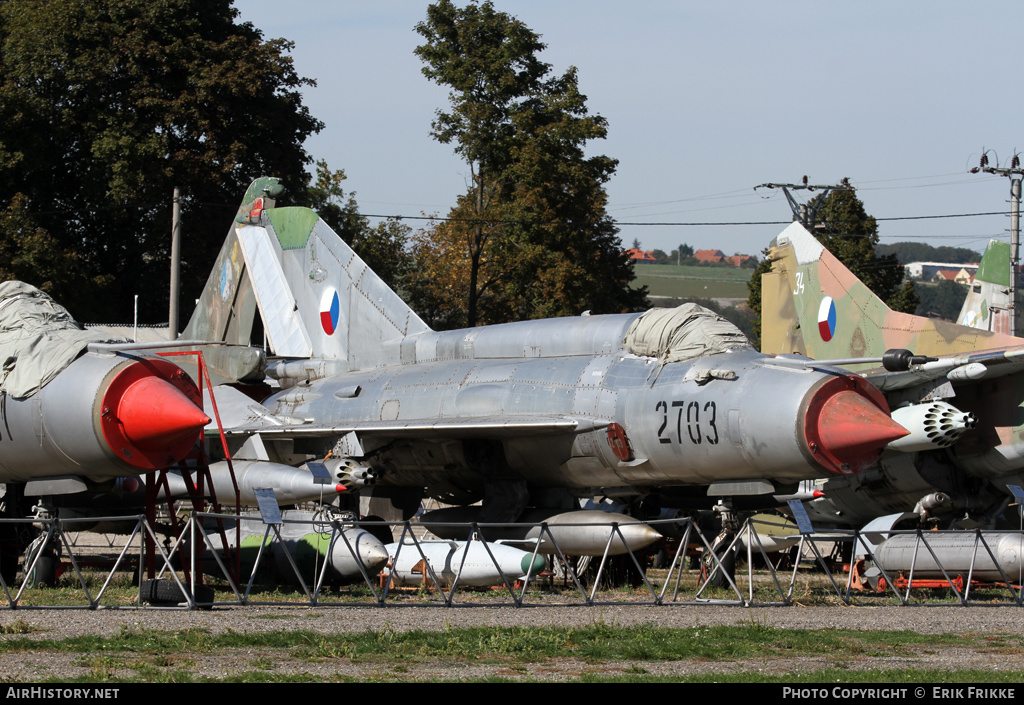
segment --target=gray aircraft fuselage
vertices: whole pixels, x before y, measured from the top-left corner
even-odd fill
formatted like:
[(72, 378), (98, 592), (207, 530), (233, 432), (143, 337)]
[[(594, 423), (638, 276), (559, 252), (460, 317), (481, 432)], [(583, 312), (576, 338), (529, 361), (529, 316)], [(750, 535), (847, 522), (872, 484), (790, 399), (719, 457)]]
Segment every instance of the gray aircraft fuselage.
[[(628, 328), (640, 313), (529, 321), (446, 332), (425, 332), (394, 342), (403, 363), (338, 374), (298, 384), (263, 402), (277, 416), (315, 420), (317, 428), (334, 427), (340, 435), (356, 425), (365, 437), (377, 422), (390, 426), (390, 440), (380, 448), (364, 448), (368, 464), (380, 473), (378, 485), (421, 485), (435, 497), (461, 503), (482, 498), (486, 479), (465, 456), (463, 442), (468, 437), (501, 441), (509, 469), (535, 487), (569, 487), (581, 496), (642, 493), (651, 488), (753, 479), (791, 483), (837, 471), (823, 466), (809, 448), (804, 428), (811, 399), (834, 394), (823, 387), (846, 374), (838, 370), (822, 371), (781, 366), (749, 347), (667, 364), (626, 352), (621, 344)], [(610, 423), (621, 426), (629, 443), (625, 459), (618, 457), (607, 440)], [(557, 425), (561, 419), (575, 419), (575, 429)], [(457, 425), (460, 418), (474, 420), (469, 430)], [(700, 381), (702, 371), (716, 371), (709, 381)], [(393, 429), (407, 423), (408, 438)], [(429, 440), (423, 438), (423, 427), (434, 428)], [(480, 421), (495, 418), (492, 429)]]
[(456, 505), (483, 500), (485, 520), (514, 520), (526, 506), (562, 507), (572, 503), (567, 495), (632, 497), (666, 493), (667, 488), (718, 496), (774, 494), (774, 483), (793, 486), (798, 480), (854, 473), (876, 461), (888, 442), (908, 432), (892, 421), (881, 393), (861, 378), (835, 368), (798, 366), (756, 352), (738, 329), (706, 309), (690, 305), (667, 311), (535, 320), (444, 332), (434, 331), (310, 208), (275, 206), (276, 178), (256, 179), (245, 195), (184, 336), (247, 345), (257, 309), (266, 340), (277, 359), (266, 370), (282, 390), (257, 403), (228, 388), (219, 392), (231, 412), (225, 432), (232, 440), (236, 458), (298, 467), (313, 460), (322, 465), (343, 491), (365, 489), (413, 512), (423, 493)]

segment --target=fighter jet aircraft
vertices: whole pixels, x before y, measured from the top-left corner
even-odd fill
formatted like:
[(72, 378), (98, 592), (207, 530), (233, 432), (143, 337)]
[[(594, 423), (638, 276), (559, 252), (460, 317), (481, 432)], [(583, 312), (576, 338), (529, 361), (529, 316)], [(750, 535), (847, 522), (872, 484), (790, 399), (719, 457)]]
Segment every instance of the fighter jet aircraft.
[(4, 376), (0, 386), (0, 483), (21, 483), (58, 478), (73, 484), (84, 478), (101, 481), (173, 465), (192, 449), (210, 418), (204, 414), (197, 387), (181, 368), (166, 359), (131, 349), (126, 341), (113, 341), (81, 328), (66, 311), (43, 292), (23, 282), (9, 281), (0, 284), (0, 359), (4, 359)]
[[(117, 340), (83, 329), (66, 310), (41, 291), (20, 281), (0, 282), (0, 359), (4, 362), (0, 388), (0, 517), (22, 519), (39, 496), (78, 494), (102, 483), (173, 465), (193, 449), (210, 419), (204, 412), (197, 387), (178, 365)], [(13, 580), (20, 548), (30, 540), (33, 531), (28, 524), (6, 523), (0, 525), (0, 570), (6, 580)]]
[[(906, 348), (938, 359), (895, 373), (878, 368), (863, 372), (866, 378), (883, 391), (896, 419), (928, 444), (898, 440), (874, 467), (853, 477), (831, 478), (823, 483), (824, 497), (805, 503), (814, 519), (860, 525), (880, 515), (916, 510), (921, 515), (967, 516), (983, 525), (990, 523), (1010, 498), (1006, 486), (1024, 481), (1024, 400), (1020, 391), (1024, 383), (1024, 340), (997, 332), (892, 311), (798, 223), (791, 225), (776, 239), (771, 249), (772, 271), (762, 276), (762, 350), (767, 353), (797, 353), (821, 360), (880, 356), (888, 348)], [(996, 271), (998, 264), (987, 256), (988, 270)], [(990, 321), (997, 313), (985, 306)]]
[(757, 504), (806, 478), (852, 475), (874, 464), (888, 443), (909, 433), (891, 419), (881, 393), (862, 378), (837, 368), (798, 368), (757, 352), (734, 326), (701, 307), (527, 321), (442, 332), (431, 330), (313, 211), (302, 207), (275, 208), (276, 179), (263, 178), (250, 186), (184, 336), (247, 345), (257, 308), (273, 355), (266, 368), (278, 387), (260, 403), (225, 386), (217, 389), (217, 400), (235, 458), (292, 465), (329, 458), (339, 478), (354, 490), (388, 497), (409, 516), (425, 495), (454, 505), (483, 501), (479, 521), (515, 521), (527, 507), (574, 508), (576, 497), (611, 496), (674, 506), (711, 506), (720, 496)]

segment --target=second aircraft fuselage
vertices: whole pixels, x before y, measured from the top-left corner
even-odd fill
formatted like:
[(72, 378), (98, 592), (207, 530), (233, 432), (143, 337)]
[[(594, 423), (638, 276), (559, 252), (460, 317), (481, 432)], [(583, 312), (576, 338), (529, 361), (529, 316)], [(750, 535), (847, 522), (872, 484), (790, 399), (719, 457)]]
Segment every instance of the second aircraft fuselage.
[(318, 426), (352, 427), (382, 425), (419, 427), (440, 421), (471, 420), (464, 429), (450, 424), (429, 435), (393, 433), (387, 442), (375, 444), (367, 433), (366, 463), (380, 472), (380, 484), (422, 486), (437, 496), (465, 501), (482, 491), (483, 479), (464, 455), (467, 439), (500, 442), (509, 468), (522, 479), (538, 487), (565, 487), (581, 494), (764, 478), (785, 483), (837, 473), (855, 472), (870, 450), (837, 455), (820, 437), (829, 400), (848, 391), (877, 403), (877, 398), (840, 370), (819, 370), (781, 365), (747, 346), (663, 365), (658, 359), (627, 353), (621, 341), (639, 313), (533, 321), (446, 332), (428, 332), (398, 341), (382, 354), (396, 362), (336, 374), (291, 387), (264, 402), (275, 415), (315, 419)]

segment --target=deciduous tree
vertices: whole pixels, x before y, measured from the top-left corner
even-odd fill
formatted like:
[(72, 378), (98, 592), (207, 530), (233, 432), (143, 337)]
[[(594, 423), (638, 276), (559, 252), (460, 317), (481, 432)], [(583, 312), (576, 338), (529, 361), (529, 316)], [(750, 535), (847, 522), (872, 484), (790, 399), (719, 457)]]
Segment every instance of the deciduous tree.
[[(300, 199), (308, 180), (303, 140), (323, 127), (302, 104), (298, 89), (312, 82), (297, 75), (288, 54), (291, 44), (281, 39), (265, 40), (253, 25), (239, 22), (230, 0), (178, 0), (81, 2), (77, 0), (5, 0), (0, 6), (0, 176), (5, 197), (21, 194), (19, 211), (31, 217), (33, 232), (43, 233), (66, 261), (74, 261), (79, 275), (95, 285), (95, 292), (62, 302), (79, 318), (130, 320), (133, 295), (139, 293), (144, 320), (166, 320), (171, 194), (176, 185), (183, 191), (182, 302), (194, 301), (249, 180), (259, 175), (278, 175)], [(0, 230), (1, 256), (26, 259), (17, 229)], [(44, 270), (28, 268), (18, 274), (35, 283), (48, 278)]]
[(464, 326), (534, 317), (633, 310), (644, 307), (647, 293), (628, 286), (634, 277), (611, 219), (607, 216), (605, 185), (618, 163), (607, 156), (585, 156), (586, 143), (606, 137), (607, 123), (601, 116), (589, 114), (573, 67), (560, 76), (552, 76), (550, 66), (537, 57), (544, 48), (539, 36), (514, 17), (495, 10), (491, 2), (473, 3), (459, 9), (449, 0), (441, 0), (429, 6), (426, 20), (415, 27), (426, 42), (415, 50), (425, 64), (423, 71), (428, 78), (450, 88), (451, 111), (438, 111), (431, 134), (442, 143), (453, 143), (455, 151), (469, 163), (474, 183), (445, 221), (424, 233), (417, 244), (419, 280), (431, 282), (435, 302), (441, 290), (449, 306), (463, 300)]

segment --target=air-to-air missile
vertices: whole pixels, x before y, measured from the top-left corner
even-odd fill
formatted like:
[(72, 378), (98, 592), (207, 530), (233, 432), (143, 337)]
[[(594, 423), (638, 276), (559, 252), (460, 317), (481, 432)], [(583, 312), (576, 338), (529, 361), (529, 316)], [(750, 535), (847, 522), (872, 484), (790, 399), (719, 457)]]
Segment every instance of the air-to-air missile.
[(193, 448), (209, 418), (205, 415), (196, 385), (180, 367), (163, 358), (127, 349), (131, 347), (105, 341), (80, 327), (63, 308), (38, 289), (14, 280), (0, 284), (0, 354), (5, 360), (6, 375), (0, 386), (0, 482), (19, 483), (46, 478), (68, 476), (100, 481), (174, 465)]
[(756, 351), (738, 329), (706, 309), (691, 305), (669, 310), (535, 320), (442, 332), (431, 330), (311, 209), (274, 207), (275, 179), (259, 179), (249, 189), (183, 337), (247, 345), (254, 312), (259, 309), (272, 354), (287, 361), (267, 365), (280, 390), (260, 402), (216, 390), (235, 458), (297, 466), (310, 460), (339, 459), (357, 472), (375, 473), (375, 483), (358, 491), (389, 499), (409, 515), (423, 495), (461, 506), (482, 500), (481, 521), (506, 522), (520, 518), (527, 507), (565, 506), (574, 497), (642, 498), (668, 506), (712, 505), (721, 497), (775, 495), (808, 478), (851, 475), (873, 465), (889, 443), (908, 434), (892, 420), (882, 394), (864, 379), (836, 367), (798, 368)]
[(545, 557), (500, 543), (477, 541), (436, 541), (420, 540), (415, 542), (393, 543), (384, 546), (390, 557), (388, 565), (381, 571), (381, 579), (390, 577), (393, 585), (407, 585), (412, 584), (434, 586), (430, 571), (443, 586), (484, 587), (503, 583), (503, 578), (511, 582), (536, 576), (547, 567)]
[[(566, 555), (583, 556), (615, 555), (642, 549), (660, 539), (662, 535), (647, 524), (626, 515), (596, 510), (580, 510), (566, 511), (540, 508), (526, 510), (517, 520), (517, 525), (486, 526), (481, 528), (484, 538), (490, 541), (505, 541), (532, 550), (535, 544), (539, 544), (539, 552), (546, 555), (557, 553), (556, 548)], [(470, 522), (480, 522), (480, 506), (468, 507), (451, 507), (424, 512), (419, 521), (433, 534), (443, 539), (455, 540), (468, 538), (471, 529)]]
[(762, 351), (778, 353), (799, 353), (818, 360), (879, 356), (890, 348), (906, 348), (929, 359), (897, 371), (863, 365), (849, 365), (881, 390), (893, 411), (892, 418), (911, 432), (907, 437), (893, 441), (879, 461), (856, 475), (818, 479), (815, 483), (824, 496), (805, 503), (811, 520), (824, 525), (862, 526), (876, 517), (914, 510), (925, 520), (966, 520), (970, 526), (992, 526), (1009, 499), (1008, 484), (1024, 485), (1024, 426), (1020, 410), (1024, 402), (1024, 339), (1005, 334), (1014, 308), (1006, 305), (1005, 292), (1010, 280), (1009, 248), (1004, 244), (987, 249), (960, 319), (974, 327), (892, 311), (800, 224), (793, 224), (777, 237), (771, 249), (772, 271), (762, 276)]
[[(232, 462), (230, 469), (226, 460), (210, 464), (209, 471), (215, 495), (220, 505), (235, 506), (235, 488), (237, 484), (241, 506), (254, 506), (258, 503), (254, 490), (259, 489), (273, 488), (278, 504), (283, 506), (311, 502), (329, 503), (341, 492), (347, 489), (344, 484), (337, 482), (319, 484), (309, 469), (304, 466), (297, 467), (266, 461), (250, 461), (238, 459)], [(179, 470), (171, 469), (167, 474), (167, 481), (172, 497), (176, 499), (188, 498), (190, 489), (195, 490), (197, 478), (193, 472), (187, 480)], [(160, 498), (163, 499), (163, 487), (160, 487)], [(235, 481), (230, 477), (233, 469)]]

